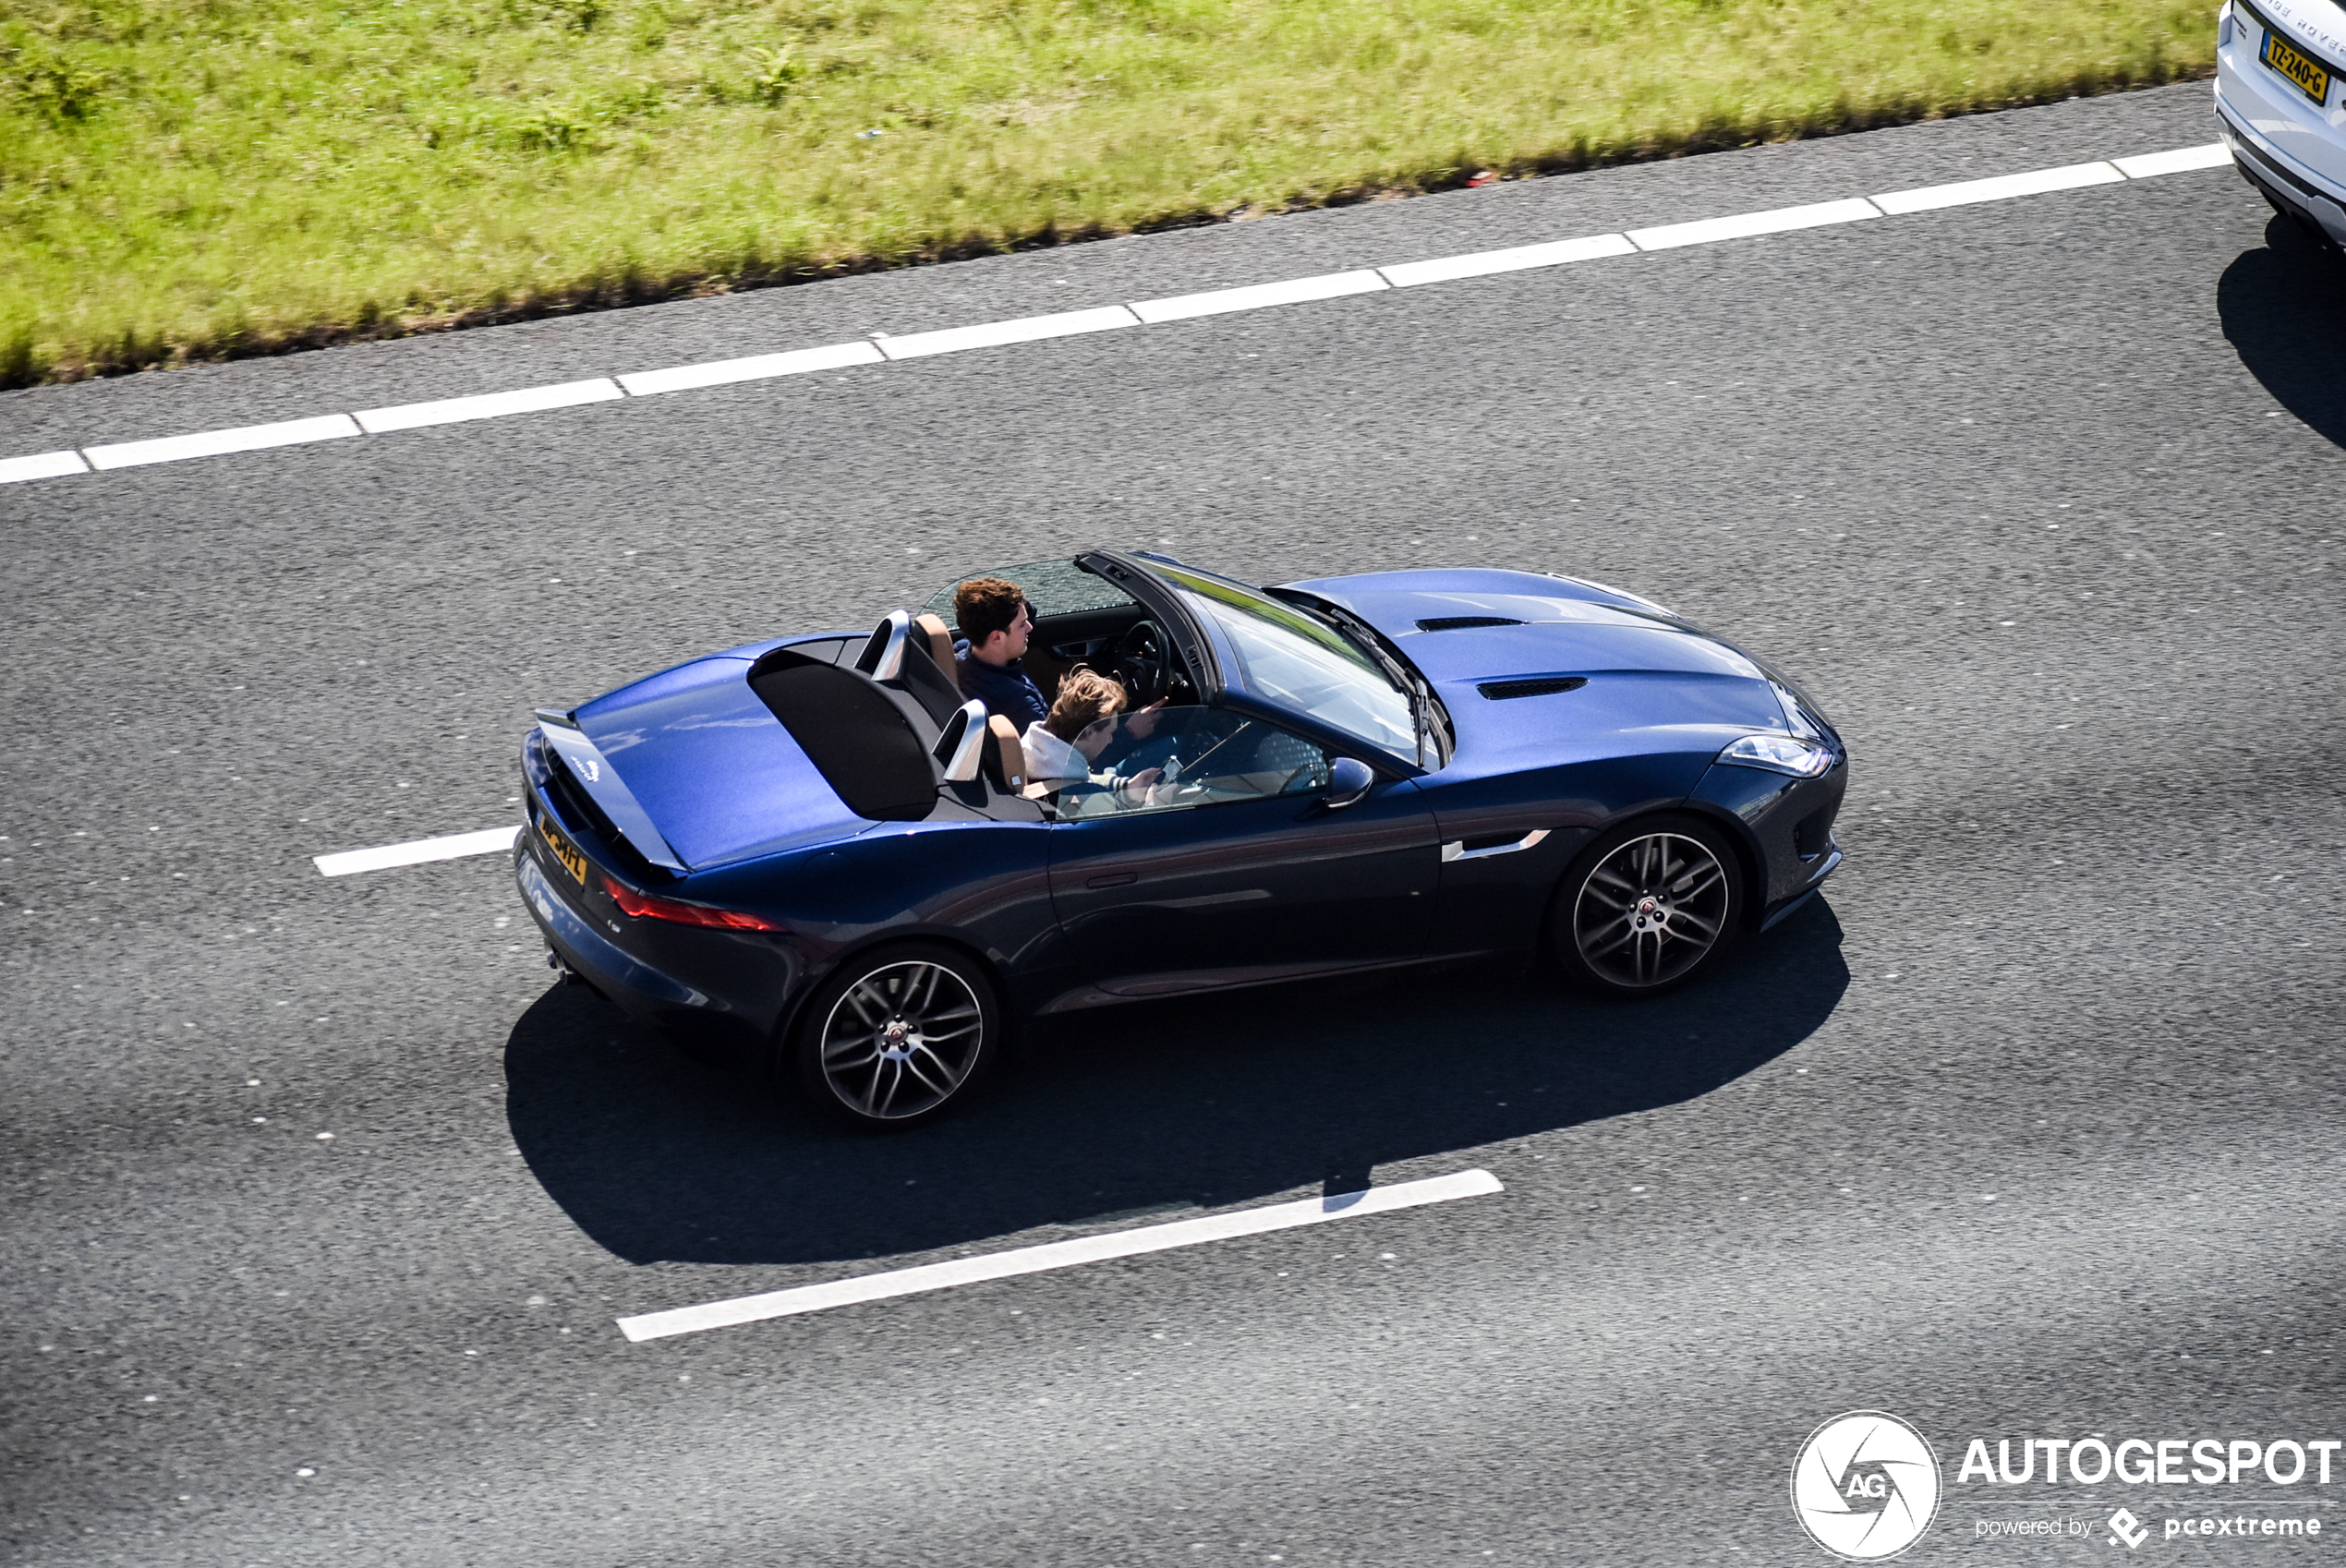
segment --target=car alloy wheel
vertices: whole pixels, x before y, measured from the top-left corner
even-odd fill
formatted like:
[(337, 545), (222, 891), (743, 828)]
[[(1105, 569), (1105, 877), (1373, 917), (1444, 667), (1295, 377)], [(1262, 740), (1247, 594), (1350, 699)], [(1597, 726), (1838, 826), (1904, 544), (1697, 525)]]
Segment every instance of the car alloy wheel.
[(1651, 993), (1686, 979), (1731, 937), (1740, 890), (1731, 853), (1692, 831), (1651, 825), (1602, 848), (1571, 887), (1567, 965), (1594, 988), (1618, 993)]
[(988, 1062), (997, 1024), (988, 986), (957, 954), (900, 951), (857, 965), (826, 987), (811, 1010), (813, 1029), (801, 1055), (805, 1078), (822, 1104), (852, 1123), (870, 1127), (905, 1127), (937, 1115), (965, 1090)]

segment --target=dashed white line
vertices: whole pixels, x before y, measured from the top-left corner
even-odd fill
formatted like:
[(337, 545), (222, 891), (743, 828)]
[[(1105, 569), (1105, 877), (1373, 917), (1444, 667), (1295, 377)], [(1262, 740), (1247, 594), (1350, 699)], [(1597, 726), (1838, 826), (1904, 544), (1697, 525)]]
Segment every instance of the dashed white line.
[(1317, 300), (1385, 290), (1390, 285), (1375, 270), (1359, 270), (1167, 297), (1136, 303), (1131, 308), (1143, 322), (1154, 323)]
[(1885, 213), (1896, 215), (2121, 182), (2127, 177), (2108, 161), (2079, 164), (1889, 193), (1871, 199)]
[(2202, 146), (2115, 159), (2110, 163), (2131, 179), (2142, 179), (2191, 171), (2229, 166), (2232, 161), (2229, 149), (2221, 141)]
[(877, 347), (889, 359), (898, 360), (1136, 326), (1140, 321), (1128, 308), (1119, 305), (877, 339)]
[(503, 416), (618, 399), (626, 394), (609, 377), (592, 380), (361, 411), (354, 416), (362, 428), (372, 434)]
[(618, 1325), (630, 1341), (640, 1342), (1205, 1243), (1500, 1192), (1504, 1187), (1490, 1172), (1477, 1169), (1433, 1178), (1123, 1231), (619, 1319)]
[(452, 423), (817, 370), (906, 359), (1417, 285), (1775, 234), (2225, 166), (2231, 157), (2219, 142), (2147, 154), (1735, 215), (1138, 302), (639, 372), (587, 380), (230, 429), (0, 459), (1, 484)]
[(884, 362), (885, 356), (870, 342), (838, 344), (622, 375), (615, 380), (631, 396), (646, 396), (704, 387)]
[(1385, 265), (1377, 269), (1395, 287), (1405, 287), (1634, 254), (1637, 249), (1623, 234), (1604, 235), (1530, 245), (1416, 262)]
[(89, 466), (79, 452), (66, 451), (0, 460), (0, 484), (14, 483), (89, 472)]
[(393, 845), (313, 856), (313, 862), (323, 875), (333, 877), (369, 871), (449, 860), (511, 850), (520, 830), (518, 824), (494, 828)]
[(1640, 250), (1651, 251), (1806, 229), (1881, 217), (1882, 211), (1863, 197), (1627, 231), (1626, 238)]
[(364, 433), (348, 414), (329, 416), (85, 448), (84, 452), (94, 468), (107, 470), (359, 436)]

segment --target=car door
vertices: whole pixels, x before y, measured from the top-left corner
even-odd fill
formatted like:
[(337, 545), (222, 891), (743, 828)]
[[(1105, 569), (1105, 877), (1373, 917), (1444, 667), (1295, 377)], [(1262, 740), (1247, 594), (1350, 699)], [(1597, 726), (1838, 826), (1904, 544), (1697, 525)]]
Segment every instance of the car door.
[(1177, 993), (1414, 959), (1425, 949), (1440, 866), (1436, 828), (1422, 794), (1409, 780), (1383, 780), (1354, 804), (1332, 810), (1324, 802), (1330, 760), (1322, 747), (1259, 718), (1219, 708), (1184, 707), (1128, 717), (1092, 761), (1092, 777), (1059, 790), (1049, 839), (1051, 899), (1072, 958), (1096, 995), (1092, 999)]

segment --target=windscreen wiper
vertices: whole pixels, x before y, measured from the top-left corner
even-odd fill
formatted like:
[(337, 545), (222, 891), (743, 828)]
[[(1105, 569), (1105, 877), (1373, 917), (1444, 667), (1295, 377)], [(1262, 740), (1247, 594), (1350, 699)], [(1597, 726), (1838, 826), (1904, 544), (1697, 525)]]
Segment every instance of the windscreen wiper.
[(1433, 732), (1431, 693), (1422, 680), (1386, 651), (1383, 639), (1373, 628), (1341, 608), (1324, 601), (1312, 607), (1336, 624), (1348, 639), (1373, 657), (1397, 688), (1409, 696), (1413, 725), (1413, 742), (1416, 764), (1422, 768), (1426, 766), (1426, 743)]

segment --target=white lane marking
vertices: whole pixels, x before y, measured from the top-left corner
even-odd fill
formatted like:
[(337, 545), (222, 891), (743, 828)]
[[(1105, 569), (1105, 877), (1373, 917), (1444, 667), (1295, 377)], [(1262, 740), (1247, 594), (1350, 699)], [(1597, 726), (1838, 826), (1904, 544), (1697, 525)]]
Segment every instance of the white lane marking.
[(88, 465), (78, 451), (64, 451), (0, 460), (0, 485), (88, 472)]
[(1886, 213), (1897, 215), (2107, 184), (2121, 183), (2127, 177), (2106, 161), (1905, 190), (1876, 196), (1871, 199)]
[(616, 1320), (629, 1341), (644, 1341), (1109, 1260), (1497, 1192), (1504, 1187), (1490, 1172), (1478, 1169), (1338, 1196), (1329, 1196), (877, 1273)]
[(1135, 326), (1140, 323), (1129, 309), (1120, 305), (878, 339), (877, 346), (889, 359), (895, 360)]
[(1628, 231), (1626, 236), (1641, 250), (1659, 250), (1879, 218), (1882, 211), (1863, 198), (1844, 199)]
[(1634, 254), (1637, 249), (1623, 234), (1609, 234), (1381, 267), (1377, 270), (1397, 288)]
[(363, 432), (347, 413), (302, 419), (85, 448), (83, 452), (94, 468), (105, 470), (358, 436)]
[(1143, 322), (1153, 323), (1382, 291), (1391, 285), (1373, 269), (1366, 269), (1134, 302), (1130, 308)]
[[(877, 347), (849, 344), (623, 375), (615, 380), (634, 395), (1034, 340), (1360, 291), (1336, 281), (1375, 276), (1402, 286), (1772, 234), (1870, 218), (2112, 181), (2110, 174), (2072, 179), (2079, 170), (2112, 170), (2115, 177), (2137, 179), (2227, 165), (2229, 151), (2219, 142), (2110, 161), (1837, 201), (1559, 241), (1275, 283), (882, 339)], [(83, 449), (92, 467), (102, 470), (265, 448), (366, 433), (349, 416), (337, 416)], [(55, 452), (0, 460), (0, 484), (84, 473), (74, 452)], [(534, 398), (561, 389), (540, 389), (363, 413), (369, 424), (416, 411)], [(561, 404), (517, 402), (466, 417)]]
[(520, 831), (518, 824), (501, 827), (374, 848), (312, 856), (320, 872), (328, 877), (509, 850)]
[(2131, 179), (2140, 179), (2195, 170), (2228, 166), (2233, 162), (2229, 149), (2220, 141), (2195, 147), (2116, 159), (2110, 162)]
[(710, 386), (883, 362), (885, 357), (871, 342), (857, 342), (620, 375), (615, 380), (632, 396), (645, 396)]
[(591, 380), (366, 410), (354, 416), (362, 428), (372, 434), (483, 419), (618, 399), (626, 394), (608, 377)]

